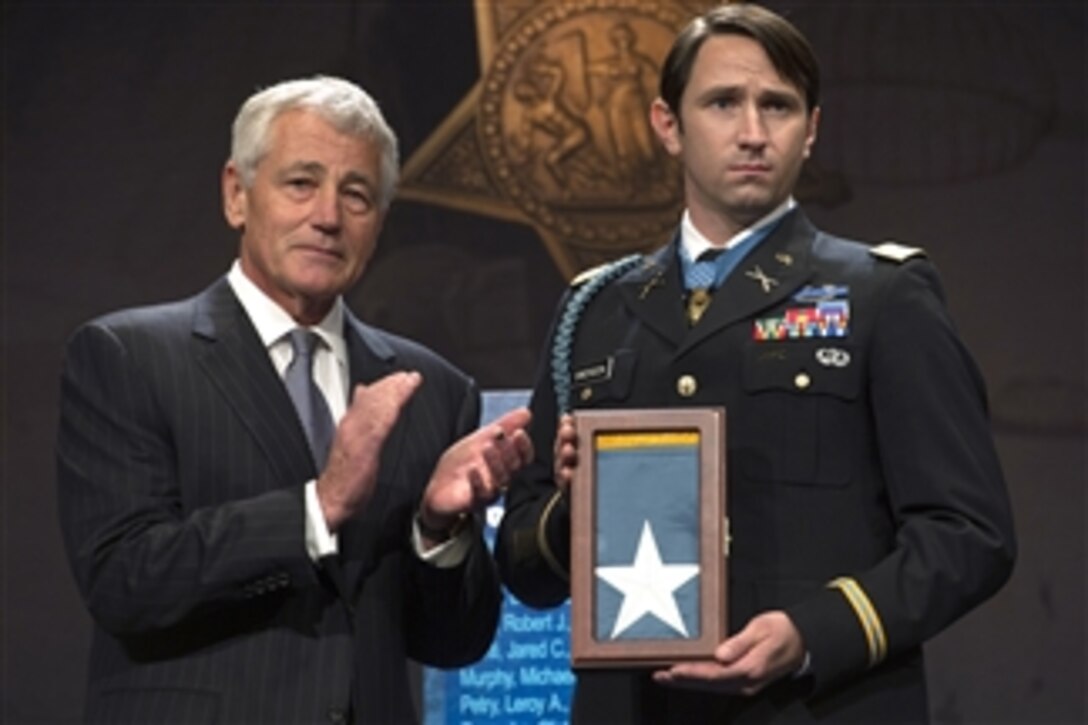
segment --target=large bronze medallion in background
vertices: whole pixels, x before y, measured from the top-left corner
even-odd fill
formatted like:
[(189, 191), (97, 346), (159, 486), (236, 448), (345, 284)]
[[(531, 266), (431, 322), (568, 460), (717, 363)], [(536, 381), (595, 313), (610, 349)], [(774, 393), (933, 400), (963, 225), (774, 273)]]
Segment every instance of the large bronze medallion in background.
[(402, 197), (528, 223), (536, 228), (561, 272), (569, 278), (580, 269), (636, 251), (644, 251), (663, 243), (675, 227), (683, 196), (676, 164), (663, 152), (648, 123), (648, 108), (656, 92), (661, 63), (677, 32), (711, 2), (638, 2), (634, 0), (584, 0), (580, 2), (479, 2), (476, 7), (482, 78), (466, 98), (406, 163), (401, 188)]

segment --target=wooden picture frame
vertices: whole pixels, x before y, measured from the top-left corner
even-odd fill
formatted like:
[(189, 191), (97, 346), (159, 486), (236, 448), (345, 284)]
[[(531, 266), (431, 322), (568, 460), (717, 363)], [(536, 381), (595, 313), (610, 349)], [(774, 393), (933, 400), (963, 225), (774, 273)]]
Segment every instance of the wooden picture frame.
[(573, 413), (579, 441), (579, 462), (572, 487), (571, 614), (571, 658), (575, 668), (665, 666), (677, 662), (711, 658), (716, 647), (726, 638), (727, 609), (726, 586), (729, 537), (726, 504), (725, 410), (721, 408), (586, 410)]

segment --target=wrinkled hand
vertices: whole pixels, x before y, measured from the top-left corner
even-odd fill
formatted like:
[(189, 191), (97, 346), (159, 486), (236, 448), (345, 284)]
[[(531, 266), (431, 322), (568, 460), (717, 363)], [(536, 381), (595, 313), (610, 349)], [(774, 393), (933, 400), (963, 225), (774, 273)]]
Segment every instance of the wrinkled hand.
[(357, 385), (353, 392), (351, 403), (338, 425), (325, 468), (317, 481), (317, 493), (329, 530), (335, 532), (343, 522), (362, 509), (372, 494), (376, 483), (383, 446), (406, 404), (421, 384), (422, 378), (418, 372), (396, 372), (369, 385)]
[(424, 493), (419, 514), (428, 529), (449, 530), (462, 515), (484, 508), (498, 498), (506, 490), (512, 475), (533, 459), (533, 446), (525, 430), (531, 419), (531, 415), (527, 408), (520, 408), (509, 412), (494, 422), (481, 428), (458, 441), (443, 454)]
[(714, 660), (676, 664), (669, 669), (655, 672), (653, 676), (656, 683), (707, 690), (730, 694), (754, 695), (779, 678), (792, 674), (801, 666), (804, 655), (804, 646), (800, 635), (789, 617), (782, 611), (769, 611), (754, 617), (740, 632), (721, 643), (715, 651)]
[(573, 417), (570, 413), (561, 416), (558, 425), (553, 450), (554, 479), (557, 486), (562, 490), (568, 490), (571, 484), (578, 461), (578, 440)]

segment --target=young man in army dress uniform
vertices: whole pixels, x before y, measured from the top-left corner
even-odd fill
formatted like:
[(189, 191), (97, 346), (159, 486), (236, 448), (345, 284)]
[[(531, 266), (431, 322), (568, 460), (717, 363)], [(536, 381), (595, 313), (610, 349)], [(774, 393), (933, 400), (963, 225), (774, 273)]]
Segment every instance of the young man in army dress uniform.
[(531, 431), (538, 457), (510, 488), (496, 555), (506, 584), (531, 606), (555, 606), (569, 597), (569, 490), (579, 446), (567, 408), (726, 407), (731, 550), (729, 568), (729, 636), (710, 659), (657, 670), (581, 671), (574, 700), (574, 722), (920, 722), (928, 719), (921, 644), (1004, 585), (1016, 555), (1008, 497), (989, 428), (983, 380), (949, 319), (937, 273), (921, 251), (892, 244), (874, 247), (834, 237), (815, 228), (792, 199), (792, 191), (818, 133), (819, 69), (807, 40), (782, 17), (753, 5), (727, 5), (699, 17), (680, 34), (668, 56), (650, 119), (661, 143), (683, 166), (686, 210), (674, 241), (648, 257), (615, 263), (574, 284), (559, 308), (548, 357), (533, 394)]

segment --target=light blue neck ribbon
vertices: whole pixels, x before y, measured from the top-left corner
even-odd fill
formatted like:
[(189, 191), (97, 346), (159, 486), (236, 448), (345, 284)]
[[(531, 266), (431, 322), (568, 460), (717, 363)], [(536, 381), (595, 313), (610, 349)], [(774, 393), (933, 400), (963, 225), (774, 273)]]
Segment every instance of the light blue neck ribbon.
[(785, 215), (755, 230), (743, 241), (728, 249), (713, 249), (703, 252), (697, 260), (691, 260), (682, 244), (678, 245), (680, 260), (686, 288), (691, 289), (703, 288), (710, 289), (718, 288), (749, 252), (768, 236), (777, 226)]

